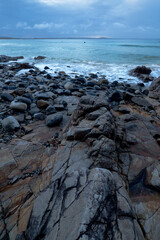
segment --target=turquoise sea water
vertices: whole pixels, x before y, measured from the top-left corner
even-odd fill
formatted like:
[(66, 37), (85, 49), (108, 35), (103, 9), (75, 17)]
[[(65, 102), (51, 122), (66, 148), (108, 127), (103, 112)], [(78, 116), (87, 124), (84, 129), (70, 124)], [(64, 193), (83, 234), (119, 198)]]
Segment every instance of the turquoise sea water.
[[(15, 56), (23, 55), (25, 58), (23, 61), (35, 62), (37, 66), (42, 69), (47, 65), (51, 68), (50, 73), (54, 73), (56, 71), (63, 70), (70, 74), (74, 73), (83, 74), (94, 73), (105, 74), (109, 80), (126, 80), (130, 79), (130, 81), (137, 80), (128, 75), (129, 70), (138, 65), (145, 65), (151, 67), (152, 71), (152, 75), (156, 77), (160, 76), (160, 40), (146, 40), (124, 39), (30, 39), (26, 40), (0, 40), (0, 54)], [(34, 57), (39, 55), (46, 56), (45, 60), (36, 62), (34, 61)]]

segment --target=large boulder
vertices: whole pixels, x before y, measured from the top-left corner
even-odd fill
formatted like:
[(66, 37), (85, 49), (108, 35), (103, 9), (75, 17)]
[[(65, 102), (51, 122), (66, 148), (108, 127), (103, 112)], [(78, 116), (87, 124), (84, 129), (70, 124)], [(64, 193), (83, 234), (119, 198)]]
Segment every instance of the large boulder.
[(150, 73), (153, 71), (151, 69), (145, 66), (138, 66), (130, 71), (130, 75), (134, 76), (140, 79), (144, 82), (154, 81), (152, 80), (154, 79), (151, 75), (150, 77)]
[(151, 69), (146, 67), (147, 66), (138, 66), (134, 69), (130, 71), (132, 72), (130, 73), (138, 75), (141, 74), (149, 74), (153, 71)]

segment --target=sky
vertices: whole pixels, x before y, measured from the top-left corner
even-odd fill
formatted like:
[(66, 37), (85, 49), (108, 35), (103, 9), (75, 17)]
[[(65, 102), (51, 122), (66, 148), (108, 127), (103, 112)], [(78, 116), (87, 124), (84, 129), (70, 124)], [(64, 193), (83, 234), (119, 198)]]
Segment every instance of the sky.
[(160, 15), (159, 17), (160, 4), (160, 0), (0, 0), (0, 37), (19, 37), (26, 38), (30, 37), (37, 38), (47, 38), (88, 37), (100, 37), (98, 36), (117, 38), (160, 38)]

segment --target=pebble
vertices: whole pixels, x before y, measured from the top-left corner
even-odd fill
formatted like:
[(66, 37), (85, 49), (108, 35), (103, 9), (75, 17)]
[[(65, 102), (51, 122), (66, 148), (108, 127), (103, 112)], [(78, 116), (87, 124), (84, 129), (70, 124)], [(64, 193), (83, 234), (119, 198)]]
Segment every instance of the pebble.
[(18, 102), (12, 101), (10, 105), (10, 108), (17, 111), (26, 111), (27, 109), (27, 104), (22, 102)]

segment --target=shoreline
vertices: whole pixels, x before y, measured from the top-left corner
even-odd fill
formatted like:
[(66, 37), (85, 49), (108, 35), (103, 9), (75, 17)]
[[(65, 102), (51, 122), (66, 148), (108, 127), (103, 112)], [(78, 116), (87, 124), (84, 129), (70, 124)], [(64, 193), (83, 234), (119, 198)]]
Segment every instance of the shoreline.
[[(108, 236), (113, 239), (128, 239), (128, 236), (138, 240), (153, 239), (157, 240), (160, 234), (160, 204), (159, 200), (160, 176), (160, 78), (155, 79), (150, 76), (150, 69), (143, 67), (138, 67), (130, 73), (140, 78), (139, 84), (129, 84), (129, 82), (109, 82), (104, 75), (99, 78), (96, 74), (92, 73), (88, 76), (82, 75), (71, 77), (63, 71), (57, 72), (55, 76), (47, 73), (48, 66), (41, 70), (29, 63), (21, 62), (7, 62), (19, 60), (19, 57), (15, 58), (6, 57), (6, 64), (0, 63), (0, 192), (1, 196), (0, 203), (1, 224), (0, 239), (23, 240), (45, 239), (50, 240), (103, 239)], [(18, 72), (25, 69), (29, 70), (25, 73), (17, 76)], [(147, 87), (142, 81), (151, 81), (151, 85)]]

